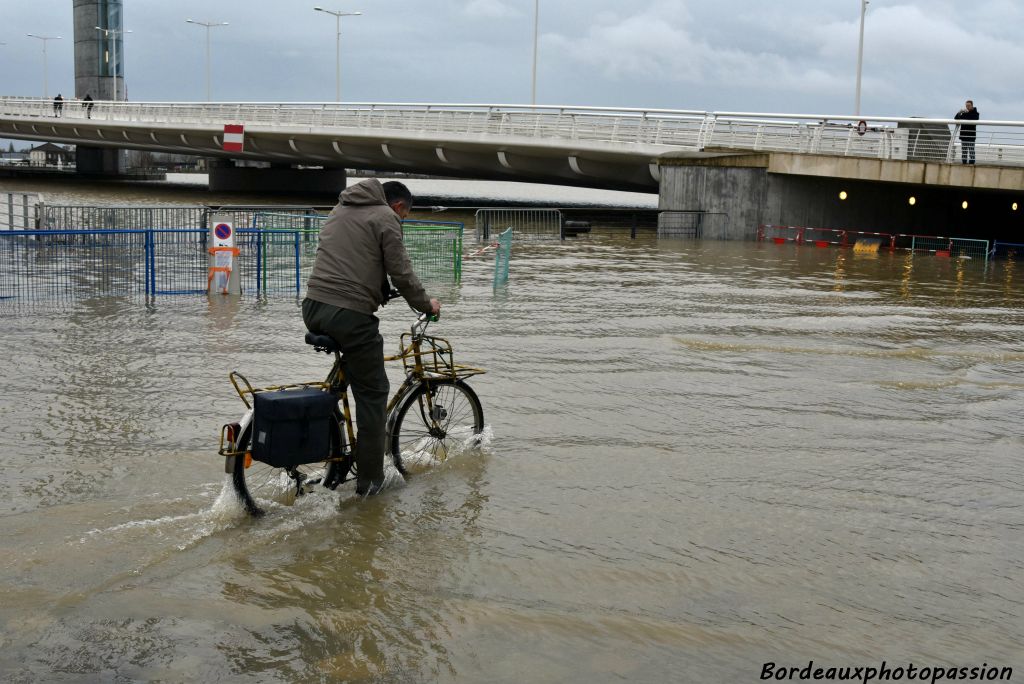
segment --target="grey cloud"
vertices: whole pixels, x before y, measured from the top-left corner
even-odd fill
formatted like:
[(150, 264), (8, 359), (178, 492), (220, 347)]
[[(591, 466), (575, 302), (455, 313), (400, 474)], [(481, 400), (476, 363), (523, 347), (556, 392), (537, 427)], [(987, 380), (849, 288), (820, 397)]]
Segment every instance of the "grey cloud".
[[(713, 3), (694, 0), (540, 0), (541, 43), (538, 70), (538, 99), (543, 103), (722, 110), (852, 113), (859, 15), (858, 0), (717, 0)], [(528, 102), (530, 91), (534, 0), (342, 0), (331, 6), (365, 13), (342, 23), (342, 90), (346, 99), (361, 101), (474, 102)], [(126, 26), (135, 32), (126, 39), (128, 93), (135, 100), (191, 100), (203, 97), (205, 61), (202, 31), (183, 22), (187, 16), (232, 22), (213, 36), (213, 97), (228, 100), (328, 100), (334, 93), (334, 23), (307, 4), (274, 0), (177, 0), (125, 0)], [(1015, 87), (1024, 57), (1018, 36), (1024, 4), (1014, 0), (871, 0), (866, 28), (862, 111), (882, 115), (949, 116), (965, 97), (974, 97), (985, 117), (1024, 120), (1024, 107)], [(41, 95), (42, 59), (39, 43), (23, 37), (28, 31), (67, 34), (68, 38), (49, 45), (50, 92), (72, 91), (71, 0), (5, 2), (0, 54), (4, 64), (6, 94)]]

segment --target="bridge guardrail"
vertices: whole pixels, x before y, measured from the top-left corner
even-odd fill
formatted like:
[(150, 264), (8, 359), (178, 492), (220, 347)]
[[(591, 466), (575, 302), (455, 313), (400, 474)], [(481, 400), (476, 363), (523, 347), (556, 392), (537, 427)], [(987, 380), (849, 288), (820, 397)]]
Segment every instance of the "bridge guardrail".
[[(410, 135), (495, 136), (502, 138), (559, 140), (641, 146), (657, 154), (675, 149), (703, 151), (712, 149), (791, 152), (890, 159), (953, 162), (960, 161), (959, 120), (904, 117), (862, 117), (839, 115), (757, 113), (560, 106), (369, 103), (171, 103), (149, 102), (130, 103), (97, 101), (88, 115), (93, 122), (134, 126), (178, 124), (218, 130), (225, 123), (244, 123), (248, 129), (301, 129), (305, 132), (362, 131), (406, 133)], [(996, 165), (1024, 165), (1024, 122), (989, 120), (975, 123), (977, 162)], [(51, 101), (38, 98), (0, 97), (0, 119), (60, 122), (54, 115)], [(87, 111), (71, 103), (65, 105), (61, 119), (86, 120)]]

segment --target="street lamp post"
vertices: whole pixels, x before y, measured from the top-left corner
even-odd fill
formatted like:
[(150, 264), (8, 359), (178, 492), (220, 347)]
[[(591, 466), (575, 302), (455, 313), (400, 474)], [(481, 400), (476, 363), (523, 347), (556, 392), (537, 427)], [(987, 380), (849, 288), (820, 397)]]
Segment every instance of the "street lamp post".
[(210, 90), (210, 28), (229, 25), (228, 22), (209, 22), (195, 21), (191, 19), (186, 19), (187, 23), (198, 25), (206, 28), (206, 100), (210, 101), (211, 97)]
[(860, 28), (859, 35), (859, 43), (857, 63), (856, 86), (855, 111), (855, 115), (860, 115), (861, 93), (862, 68), (863, 60), (864, 28), (866, 10), (870, 0), (861, 0)]
[(44, 62), (44, 98), (48, 98), (48, 75), (47, 52), (47, 42), (50, 40), (58, 40), (63, 38), (59, 36), (50, 37), (32, 34), (27, 34), (28, 37), (33, 37), (42, 41)]
[(345, 12), (328, 10), (315, 5), (314, 10), (326, 13), (332, 15), (336, 18), (336, 101), (341, 103), (340, 90), (340, 21), (342, 16), (359, 16), (363, 13), (359, 11), (349, 13)]
[(535, 18), (534, 25), (533, 48), (532, 75), (531, 98), (531, 104), (536, 105), (537, 62), (538, 50), (539, 5), (539, 0), (535, 0)]
[(110, 65), (112, 85), (112, 101), (118, 101), (117, 72), (117, 43), (118, 37), (126, 33), (131, 33), (131, 30), (105, 29), (96, 25), (96, 30), (103, 31), (105, 38), (109, 38), (112, 33), (114, 37), (111, 43), (111, 58)]

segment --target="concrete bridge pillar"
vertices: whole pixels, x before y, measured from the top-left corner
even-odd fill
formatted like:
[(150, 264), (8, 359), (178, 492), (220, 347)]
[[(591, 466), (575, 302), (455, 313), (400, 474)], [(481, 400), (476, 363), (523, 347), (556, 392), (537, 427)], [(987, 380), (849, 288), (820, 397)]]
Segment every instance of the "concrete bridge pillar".
[[(710, 166), (690, 164), (681, 165), (663, 162), (660, 167), (659, 210), (663, 212), (684, 212), (698, 217), (702, 236), (711, 239), (751, 239), (764, 214), (768, 187), (768, 175), (765, 168)], [(659, 218), (659, 229), (674, 218), (662, 212)]]
[(209, 163), (209, 190), (219, 192), (266, 192), (321, 195), (335, 197), (346, 187), (347, 178), (345, 168), (298, 168), (285, 164), (273, 164), (266, 166), (236, 166), (232, 161), (217, 160)]

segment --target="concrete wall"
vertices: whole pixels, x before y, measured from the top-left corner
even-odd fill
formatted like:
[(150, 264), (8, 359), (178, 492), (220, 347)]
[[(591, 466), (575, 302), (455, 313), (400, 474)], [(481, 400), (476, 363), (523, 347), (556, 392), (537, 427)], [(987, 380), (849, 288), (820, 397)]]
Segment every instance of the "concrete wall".
[(703, 211), (702, 230), (703, 237), (714, 239), (751, 239), (762, 216), (767, 188), (767, 172), (762, 168), (749, 168), (694, 166), (662, 166), (658, 208), (662, 211)]
[[(703, 236), (708, 239), (753, 240), (758, 224), (774, 224), (871, 232), (918, 234), (1024, 242), (1024, 192), (930, 185), (901, 182), (870, 181), (772, 172), (772, 165), (764, 159), (751, 158), (744, 161), (754, 166), (729, 166), (725, 161), (713, 162), (711, 167), (689, 164), (661, 165), (660, 211), (703, 211)], [(968, 208), (961, 206), (966, 199)]]

